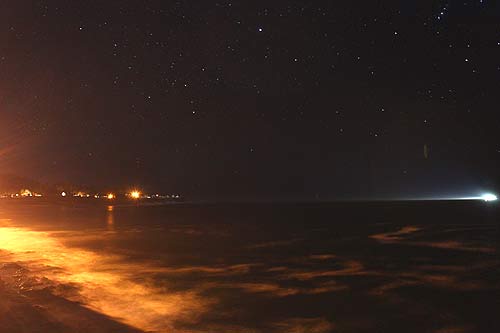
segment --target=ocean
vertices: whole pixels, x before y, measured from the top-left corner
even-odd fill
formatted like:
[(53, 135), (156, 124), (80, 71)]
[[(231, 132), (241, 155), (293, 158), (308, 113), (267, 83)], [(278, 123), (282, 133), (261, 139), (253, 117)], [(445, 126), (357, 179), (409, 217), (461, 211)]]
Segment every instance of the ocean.
[(386, 332), (420, 332), (451, 333), (500, 331), (500, 229), (499, 210), (495, 204), (473, 201), (298, 203), (127, 205), (109, 206), (82, 201), (64, 205), (20, 200), (16, 201), (0, 201), (0, 332), (66, 333), (71, 332), (268, 333)]

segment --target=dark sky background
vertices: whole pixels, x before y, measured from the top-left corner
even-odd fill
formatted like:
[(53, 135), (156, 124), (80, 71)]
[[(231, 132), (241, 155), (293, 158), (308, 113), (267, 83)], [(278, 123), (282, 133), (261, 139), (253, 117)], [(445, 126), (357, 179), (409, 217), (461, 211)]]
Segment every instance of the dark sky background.
[[(150, 191), (179, 192), (189, 197), (213, 200), (225, 198), (320, 199), (427, 195), (444, 196), (497, 188), (500, 183), (500, 15), (499, 1), (208, 1), (16, 1), (0, 2), (0, 172), (28, 176), (48, 182), (68, 182), (106, 188), (125, 188), (135, 185)], [(428, 158), (424, 157), (424, 144), (428, 147)]]

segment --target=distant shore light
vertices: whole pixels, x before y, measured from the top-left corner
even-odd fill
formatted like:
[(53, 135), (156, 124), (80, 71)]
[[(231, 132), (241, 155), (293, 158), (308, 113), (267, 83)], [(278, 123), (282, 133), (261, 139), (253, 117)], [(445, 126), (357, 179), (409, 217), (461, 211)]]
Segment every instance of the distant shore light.
[(130, 192), (130, 194), (129, 194), (132, 199), (140, 199), (141, 195), (141, 192), (137, 190), (133, 190), (135, 191)]
[(498, 199), (496, 195), (489, 193), (485, 193), (487, 194), (483, 194), (481, 197), (484, 201), (488, 202), (492, 201), (496, 201)]
[(115, 195), (112, 193), (108, 193), (110, 194), (107, 194), (106, 198), (109, 200), (111, 200), (115, 199)]

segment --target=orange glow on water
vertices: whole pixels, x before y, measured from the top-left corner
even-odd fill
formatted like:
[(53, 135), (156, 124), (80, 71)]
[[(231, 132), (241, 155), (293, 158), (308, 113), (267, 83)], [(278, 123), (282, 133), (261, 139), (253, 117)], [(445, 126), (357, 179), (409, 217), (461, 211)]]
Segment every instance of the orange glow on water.
[[(0, 224), (0, 250), (8, 252), (2, 259), (21, 264), (29, 269), (29, 274), (33, 274), (56, 285), (75, 286), (79, 289), (78, 295), (73, 294), (61, 296), (73, 301), (79, 302), (90, 309), (114, 318), (119, 321), (146, 331), (170, 331), (174, 322), (179, 320), (195, 322), (199, 314), (205, 313), (210, 302), (194, 292), (169, 291), (167, 286), (157, 287), (141, 272), (161, 271), (160, 267), (155, 267), (147, 263), (131, 263), (121, 256), (68, 247), (61, 240), (60, 236), (56, 237), (51, 234), (18, 227), (1, 226), (4, 222)], [(30, 288), (22, 285), (13, 287), (25, 290)], [(107, 223), (113, 223), (111, 217)]]

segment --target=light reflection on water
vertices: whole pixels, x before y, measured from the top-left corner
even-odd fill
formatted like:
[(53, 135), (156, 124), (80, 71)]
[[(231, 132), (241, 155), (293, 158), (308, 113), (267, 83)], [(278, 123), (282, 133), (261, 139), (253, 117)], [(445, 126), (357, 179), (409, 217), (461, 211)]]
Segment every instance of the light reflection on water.
[(107, 207), (107, 216), (106, 220), (108, 229), (109, 231), (113, 231), (114, 229), (114, 206), (111, 205)]
[(8, 252), (8, 261), (16, 262), (29, 269), (29, 274), (42, 275), (56, 285), (62, 284), (75, 287), (79, 290), (78, 295), (60, 295), (71, 300), (81, 302), (84, 306), (117, 319), (125, 323), (143, 330), (166, 331), (170, 329), (175, 321), (192, 322), (196, 320), (196, 314), (202, 314), (210, 304), (209, 300), (201, 298), (195, 291), (187, 292), (169, 292), (167, 288), (159, 288), (154, 286), (145, 272), (149, 273), (162, 270), (159, 268), (151, 267), (146, 264), (134, 264), (128, 263), (120, 256), (95, 252), (66, 246), (60, 241), (46, 232), (33, 231), (25, 228), (0, 226), (0, 244), (1, 249)]
[[(99, 213), (64, 207), (59, 221), (56, 215), (29, 215), (29, 219), (0, 220), (0, 310), (2, 306), (2, 289), (5, 284), (28, 298), (34, 294), (43, 298), (29, 300), (30, 304), (41, 304), (63, 322), (67, 318), (60, 308), (47, 306), (46, 292), (78, 302), (88, 308), (145, 331), (188, 333), (283, 333), (372, 332), (383, 328), (377, 326), (381, 321), (389, 325), (385, 332), (417, 332), (474, 331), (474, 324), (491, 322), (492, 314), (484, 310), (476, 316), (472, 310), (489, 303), (486, 308), (496, 308), (500, 287), (496, 279), (499, 265), (494, 226), (472, 224), (448, 225), (387, 224), (359, 227), (351, 231), (340, 225), (302, 228), (301, 224), (280, 225), (271, 223), (252, 228), (245, 224), (224, 225), (207, 221), (203, 214), (180, 223), (174, 220), (153, 224), (150, 210), (140, 214), (138, 210), (121, 211), (119, 207), (100, 208)], [(453, 310), (456, 301), (466, 291), (471, 302)], [(451, 309), (449, 313), (443, 313), (434, 306), (436, 300)], [(48, 233), (26, 228), (40, 222), (41, 230), (57, 230)], [(428, 329), (408, 324), (428, 322)], [(470, 318), (456, 319), (468, 311), (473, 314)], [(7, 321), (0, 312), (0, 331), (11, 332), (2, 328), (2, 320)], [(69, 311), (76, 318), (80, 318), (81, 311)], [(101, 322), (94, 318), (89, 318), (98, 328)], [(24, 308), (14, 314), (25, 317)], [(88, 332), (112, 332), (105, 328)], [(82, 332), (65, 328), (59, 332)], [(29, 289), (44, 292), (29, 293)]]

